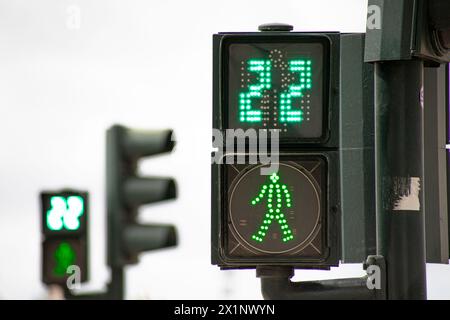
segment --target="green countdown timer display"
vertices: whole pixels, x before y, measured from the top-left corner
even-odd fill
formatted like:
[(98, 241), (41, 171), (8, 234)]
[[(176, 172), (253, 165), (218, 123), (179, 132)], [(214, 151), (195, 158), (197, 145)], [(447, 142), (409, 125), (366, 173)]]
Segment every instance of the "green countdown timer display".
[(326, 192), (326, 161), (320, 157), (307, 157), (300, 160), (280, 161), (278, 171), (268, 175), (261, 175), (261, 165), (232, 165), (227, 169), (228, 191), (228, 227), (226, 248), (228, 257), (253, 257), (275, 255), (321, 257), (324, 253), (324, 234), (326, 234), (324, 216), (325, 206), (323, 197)]
[(85, 231), (87, 214), (87, 201), (85, 193), (63, 192), (61, 193), (43, 193), (41, 196), (42, 201), (43, 227), (44, 234), (81, 234)]
[(258, 129), (278, 129), (281, 137), (290, 138), (320, 139), (324, 134), (327, 113), (325, 108), (328, 92), (327, 78), (328, 62), (328, 52), (326, 42), (320, 39), (302, 39), (298, 41), (282, 42), (272, 42), (254, 39), (248, 42), (244, 40), (228, 43), (225, 56), (226, 60), (224, 74), (226, 74), (226, 88), (227, 128), (232, 129), (240, 128), (245, 129), (251, 128)]
[(47, 226), (50, 230), (54, 230), (54, 231), (63, 229), (70, 230), (78, 230), (80, 227), (80, 218), (84, 213), (84, 201), (82, 197), (78, 196), (72, 196), (66, 197), (58, 196), (54, 196), (50, 198), (50, 208), (48, 209), (46, 218), (47, 222)]

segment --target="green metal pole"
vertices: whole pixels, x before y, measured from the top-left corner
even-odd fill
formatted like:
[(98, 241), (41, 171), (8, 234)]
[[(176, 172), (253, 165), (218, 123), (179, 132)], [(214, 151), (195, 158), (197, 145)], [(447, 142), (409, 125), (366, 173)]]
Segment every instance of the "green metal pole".
[(382, 256), (386, 259), (387, 282), (387, 299), (426, 299), (425, 227), (423, 189), (424, 182), (423, 139), (423, 62), (418, 60), (381, 62), (375, 63), (375, 112), (376, 174), (377, 254)]

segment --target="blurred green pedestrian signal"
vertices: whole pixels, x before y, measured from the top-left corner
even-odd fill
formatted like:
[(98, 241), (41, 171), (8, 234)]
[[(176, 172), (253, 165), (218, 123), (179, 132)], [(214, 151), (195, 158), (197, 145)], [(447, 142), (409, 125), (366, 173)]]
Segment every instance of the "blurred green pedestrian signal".
[(66, 272), (68, 267), (72, 265), (73, 265), (76, 260), (76, 254), (74, 250), (70, 244), (66, 242), (63, 242), (59, 244), (59, 245), (56, 249), (54, 256), (56, 265), (55, 264), (54, 273), (57, 276), (63, 276), (68, 272)]
[(70, 230), (78, 230), (80, 227), (80, 218), (84, 213), (84, 201), (82, 197), (78, 196), (60, 197), (62, 196), (54, 196), (50, 198), (50, 208), (47, 212), (47, 227), (51, 230), (55, 230), (55, 231), (63, 229)]
[(74, 190), (64, 189), (65, 190), (41, 192), (41, 196), (42, 238), (42, 279), (45, 284), (54, 284), (65, 285), (68, 278), (71, 275), (69, 267), (74, 266), (81, 272), (80, 277), (81, 282), (87, 281), (88, 277), (88, 256), (87, 252), (88, 240), (87, 230), (88, 208), (88, 193)]
[(44, 240), (42, 244), (42, 256), (43, 260), (42, 269), (42, 279), (45, 284), (58, 284), (65, 287), (67, 278), (71, 275), (70, 267), (73, 266), (78, 267), (81, 273), (80, 278), (81, 282), (86, 282), (88, 277), (87, 262), (87, 251), (86, 240), (83, 238), (66, 236), (62, 237), (60, 235), (56, 237), (50, 237)]

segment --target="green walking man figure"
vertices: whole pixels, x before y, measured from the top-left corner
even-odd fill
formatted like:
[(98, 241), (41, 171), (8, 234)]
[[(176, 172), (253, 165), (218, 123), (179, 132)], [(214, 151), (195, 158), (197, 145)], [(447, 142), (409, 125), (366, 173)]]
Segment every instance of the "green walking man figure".
[(67, 273), (67, 268), (75, 262), (76, 258), (75, 252), (71, 246), (67, 243), (66, 242), (62, 242), (57, 248), (54, 254), (54, 256), (56, 264), (54, 271), (55, 275), (59, 276), (63, 276)]
[[(252, 235), (252, 239), (258, 242), (262, 242), (273, 220), (277, 221), (281, 229), (282, 241), (285, 242), (295, 239), (287, 222), (285, 214), (285, 209), (292, 206), (290, 193), (286, 185), (279, 183), (280, 178), (277, 173), (273, 173), (270, 177), (270, 184), (264, 184), (261, 189), (258, 196), (251, 200), (251, 204), (254, 206), (263, 200), (264, 197), (267, 197), (266, 211), (262, 223), (257, 231)], [(284, 202), (286, 207), (282, 206)]]

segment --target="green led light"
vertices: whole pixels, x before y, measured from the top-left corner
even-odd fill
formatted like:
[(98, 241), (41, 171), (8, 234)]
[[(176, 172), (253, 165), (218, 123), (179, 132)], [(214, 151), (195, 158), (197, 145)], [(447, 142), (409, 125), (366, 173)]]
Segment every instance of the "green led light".
[(61, 242), (54, 252), (55, 265), (55, 269), (54, 267), (53, 272), (56, 276), (62, 277), (66, 275), (67, 268), (75, 263), (76, 259), (76, 255), (74, 250), (70, 244), (66, 242)]
[(82, 197), (78, 196), (70, 196), (66, 198), (61, 196), (52, 196), (50, 199), (50, 208), (46, 214), (46, 223), (48, 228), (53, 231), (58, 231), (64, 229), (72, 231), (80, 229), (80, 222), (79, 220), (84, 213), (84, 202)]
[[(291, 111), (292, 105), (292, 100), (284, 98), (293, 96), (291, 97), (302, 98), (304, 89), (311, 89), (312, 76), (311, 69), (312, 60), (297, 59), (295, 60), (291, 60), (288, 62), (290, 71), (299, 73), (299, 84), (293, 84), (289, 86), (288, 91), (280, 95), (280, 106), (282, 110), (286, 109)], [(297, 111), (292, 111), (293, 113), (288, 113), (287, 116), (283, 113), (280, 113), (279, 122), (296, 123), (301, 123), (303, 120), (303, 111), (299, 110)], [(305, 71), (305, 66), (306, 64), (306, 74)], [(306, 82), (306, 85), (302, 84)]]
[[(239, 93), (240, 100), (239, 101), (239, 109), (245, 110), (245, 117), (240, 116), (239, 118), (240, 122), (244, 122), (255, 123), (262, 121), (262, 111), (252, 109), (252, 98), (261, 98), (265, 89), (270, 89), (272, 80), (271, 69), (271, 65), (270, 60), (264, 59), (249, 59), (247, 62), (247, 70), (253, 73), (257, 73), (258, 77), (258, 84), (252, 84), (248, 86), (248, 92), (243, 92)], [(243, 98), (247, 98), (244, 102)]]
[(263, 119), (260, 117), (247, 117), (246, 120), (248, 122), (259, 122)]

